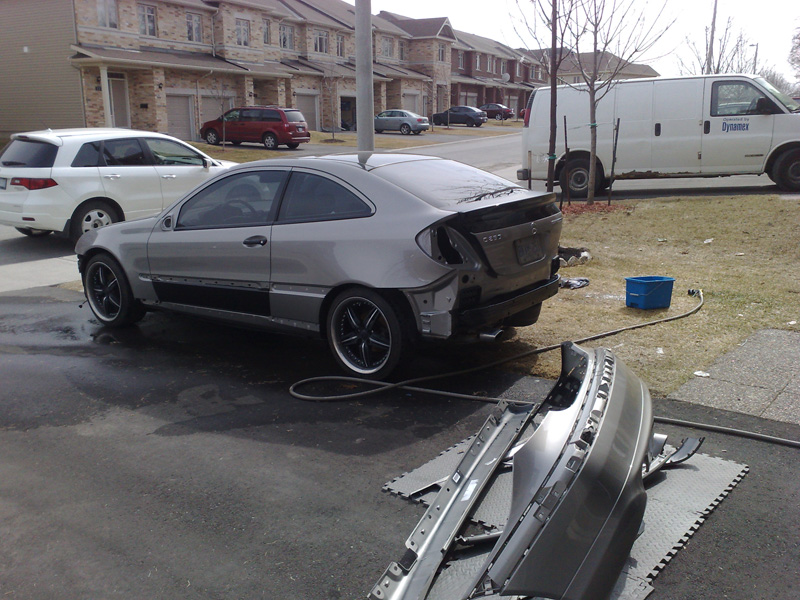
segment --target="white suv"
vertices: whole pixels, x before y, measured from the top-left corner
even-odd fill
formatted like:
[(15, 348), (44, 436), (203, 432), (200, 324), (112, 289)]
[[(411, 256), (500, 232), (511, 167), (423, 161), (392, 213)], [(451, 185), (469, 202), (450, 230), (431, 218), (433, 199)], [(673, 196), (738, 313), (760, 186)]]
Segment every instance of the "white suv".
[(9, 143), (0, 154), (0, 224), (9, 225), (28, 236), (46, 235), (54, 231), (66, 233), (74, 242), (86, 231), (112, 223), (156, 214), (204, 181), (236, 163), (213, 159), (180, 140), (163, 134), (123, 129), (82, 128), (78, 129), (50, 130), (13, 134)]

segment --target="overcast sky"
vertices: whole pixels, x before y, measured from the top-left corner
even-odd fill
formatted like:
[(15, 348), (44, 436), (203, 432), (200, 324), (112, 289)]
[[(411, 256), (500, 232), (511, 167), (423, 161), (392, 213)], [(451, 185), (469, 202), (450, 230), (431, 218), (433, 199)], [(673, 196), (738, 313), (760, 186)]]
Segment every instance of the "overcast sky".
[[(795, 79), (787, 60), (793, 34), (800, 25), (800, 0), (718, 0), (717, 28), (724, 27), (728, 17), (732, 17), (735, 34), (741, 30), (750, 43), (758, 45), (758, 69), (771, 65), (791, 81)], [(520, 6), (530, 12), (530, 0), (433, 0), (370, 0), (373, 15), (385, 10), (416, 18), (448, 16), (455, 29), (488, 37), (518, 48), (524, 44), (514, 30), (513, 20), (519, 20)], [(653, 49), (640, 62), (646, 62), (663, 75), (679, 75), (677, 53), (691, 61), (691, 55), (686, 53), (686, 37), (690, 37), (702, 49), (704, 45), (704, 29), (710, 22), (714, 0), (667, 0), (665, 15), (662, 19), (665, 25), (675, 18), (675, 23)], [(637, 0), (637, 6), (662, 6), (661, 2)], [(354, 5), (356, 0), (346, 0)]]

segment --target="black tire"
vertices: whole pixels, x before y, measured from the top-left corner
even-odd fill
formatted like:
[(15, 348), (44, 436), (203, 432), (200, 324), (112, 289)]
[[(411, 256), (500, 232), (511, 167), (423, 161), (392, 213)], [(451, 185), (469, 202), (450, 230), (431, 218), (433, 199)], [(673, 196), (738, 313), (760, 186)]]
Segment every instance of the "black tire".
[(215, 130), (211, 129), (206, 132), (205, 137), (206, 142), (211, 145), (219, 145), (220, 141), (219, 135)]
[(105, 202), (99, 201), (89, 201), (78, 207), (72, 217), (70, 223), (70, 239), (75, 243), (85, 232), (103, 227), (112, 223), (118, 222), (120, 218), (115, 209)]
[[(570, 196), (573, 198), (585, 198), (588, 194), (589, 172), (589, 160), (584, 158), (571, 159), (561, 170), (559, 177), (559, 184), (563, 193), (567, 188), (568, 183), (570, 190)], [(595, 193), (599, 192), (602, 188), (604, 176), (598, 165), (596, 174)], [(566, 180), (569, 172), (569, 182)]]
[(286, 144), (289, 149), (297, 149), (300, 145), (300, 143), (288, 143)]
[(53, 230), (43, 230), (35, 229), (24, 227), (14, 227), (18, 232), (26, 236), (31, 237), (44, 237), (51, 234)]
[(335, 359), (344, 370), (355, 376), (376, 379), (385, 378), (393, 371), (410, 345), (411, 335), (402, 311), (376, 291), (365, 288), (351, 288), (341, 293), (334, 299), (327, 316), (326, 327), (328, 342)]
[(262, 138), (262, 142), (265, 148), (269, 150), (276, 150), (278, 146), (278, 140), (274, 133), (266, 132)]
[(414, 133), (412, 134), (417, 135), (419, 135), (423, 132), (420, 130), (416, 130), (412, 132)]
[(240, 146), (242, 142), (240, 141), (233, 141), (231, 142), (233, 146)]
[(116, 260), (106, 253), (100, 253), (92, 257), (87, 263), (83, 273), (83, 285), (85, 294), (91, 309), (98, 320), (104, 325), (110, 327), (121, 327), (133, 324), (142, 319), (146, 312), (144, 306), (134, 298), (128, 281), (123, 269)]
[(400, 127), (400, 133), (404, 135), (409, 135), (411, 132), (411, 127), (407, 123), (403, 123)]
[(466, 122), (466, 126), (468, 127), (472, 127), (476, 125), (475, 121), (469, 120)]
[(771, 177), (781, 190), (795, 192), (800, 191), (800, 149), (792, 149), (784, 152), (777, 160), (774, 165)]
[(380, 129), (375, 129), (375, 131), (378, 135), (379, 134), (383, 133), (384, 130)]
[(479, 121), (476, 121), (474, 124), (475, 127), (481, 127), (483, 123)]

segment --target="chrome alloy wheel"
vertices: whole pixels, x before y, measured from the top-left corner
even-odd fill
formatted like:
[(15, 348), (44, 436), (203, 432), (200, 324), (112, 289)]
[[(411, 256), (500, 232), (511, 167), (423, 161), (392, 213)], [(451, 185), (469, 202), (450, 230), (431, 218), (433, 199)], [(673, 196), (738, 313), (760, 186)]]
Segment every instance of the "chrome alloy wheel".
[(120, 282), (112, 269), (106, 263), (97, 261), (89, 265), (85, 279), (86, 284), (86, 296), (96, 316), (103, 321), (112, 321), (119, 315), (122, 301), (121, 296)]
[(392, 349), (392, 334), (386, 315), (376, 304), (364, 297), (355, 296), (346, 299), (335, 307), (331, 322), (332, 344), (339, 358), (352, 370), (362, 375), (370, 375), (376, 373), (386, 364)]

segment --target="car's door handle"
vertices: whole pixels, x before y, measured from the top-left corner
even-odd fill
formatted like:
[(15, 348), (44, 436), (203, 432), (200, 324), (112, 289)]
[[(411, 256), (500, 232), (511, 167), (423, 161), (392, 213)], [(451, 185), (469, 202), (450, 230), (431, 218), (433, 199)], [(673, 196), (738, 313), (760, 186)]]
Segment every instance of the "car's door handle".
[(118, 174), (107, 174), (103, 176), (105, 177), (103, 178), (115, 180), (120, 178), (122, 176)]
[(265, 246), (268, 242), (267, 238), (263, 236), (257, 235), (258, 236), (253, 236), (246, 239), (242, 242), (244, 246), (249, 247), (261, 246), (261, 247)]
[(656, 123), (655, 126), (655, 136), (660, 136), (661, 134), (661, 123)]
[(710, 132), (710, 122), (711, 121), (708, 120), (704, 121), (704, 132), (705, 134), (709, 134)]
[(173, 179), (177, 178), (177, 175), (173, 174), (169, 174), (165, 175), (162, 175), (162, 178), (165, 179)]

